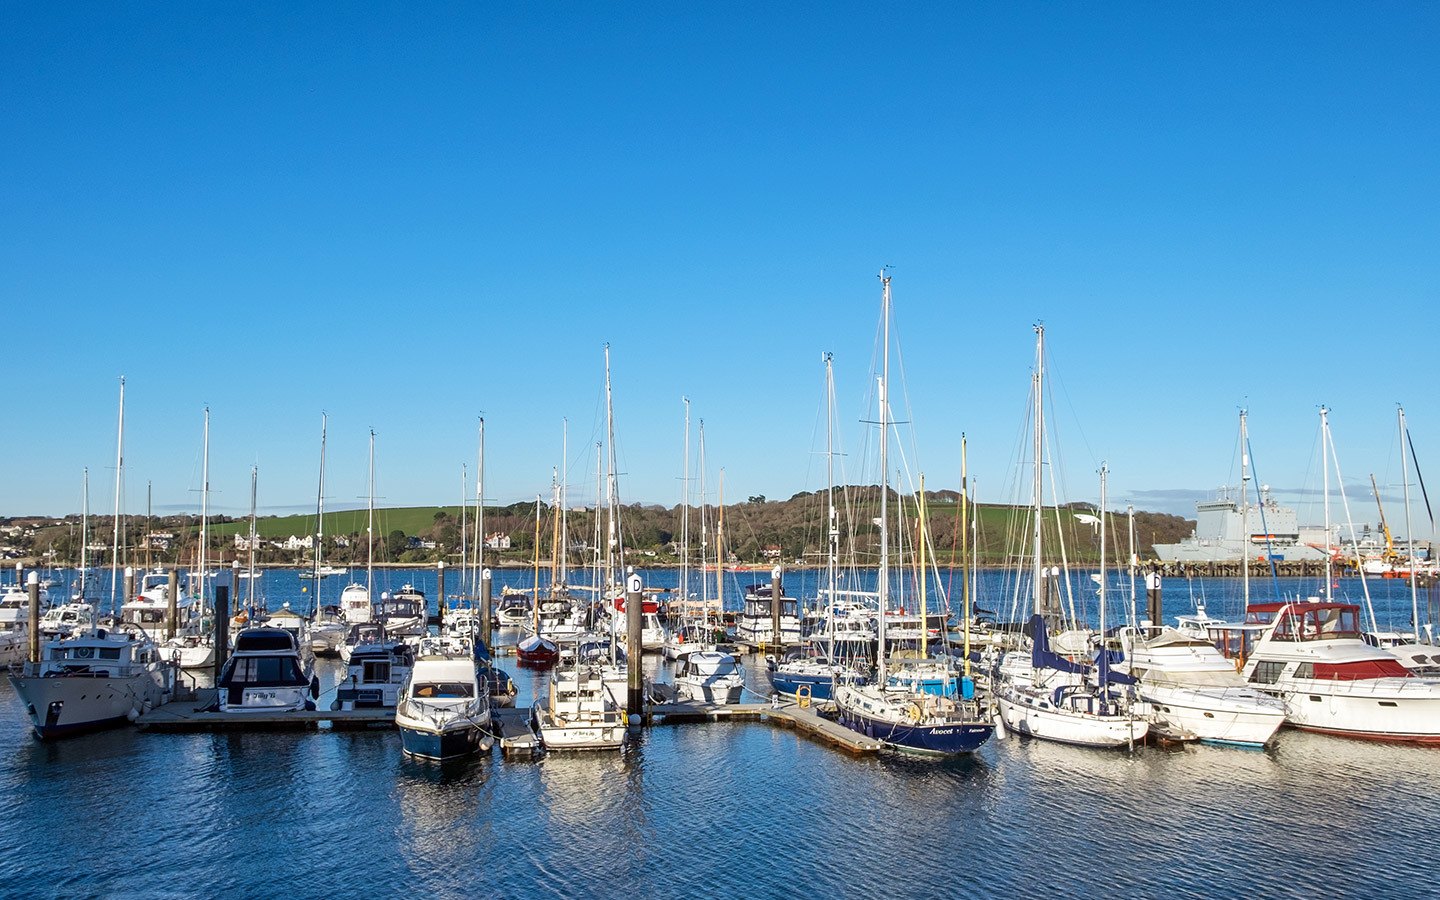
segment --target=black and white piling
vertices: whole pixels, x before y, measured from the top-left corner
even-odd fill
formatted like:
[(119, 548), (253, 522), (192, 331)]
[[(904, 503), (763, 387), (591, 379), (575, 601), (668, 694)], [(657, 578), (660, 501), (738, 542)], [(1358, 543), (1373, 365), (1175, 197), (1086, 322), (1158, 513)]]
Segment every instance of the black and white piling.
[(643, 615), (642, 582), (640, 576), (632, 571), (627, 578), (626, 611), (627, 637), (627, 673), (628, 679), (627, 712), (632, 724), (638, 723), (644, 716), (643, 666), (642, 661)]
[(1147, 602), (1147, 611), (1149, 619), (1152, 625), (1159, 626), (1162, 622), (1162, 589), (1160, 572), (1153, 570), (1145, 575), (1145, 582)]
[[(213, 588), (214, 596), (214, 675), (218, 684), (228, 655), (230, 614), (230, 585), (216, 583)], [(232, 570), (232, 583), (235, 583), (233, 577), (238, 574), (238, 562)]]
[(446, 603), (445, 584), (445, 564), (443, 560), (437, 561), (437, 623), (443, 632)]
[(37, 572), (31, 571), (28, 576), (25, 583), (29, 601), (28, 620), (28, 658), (30, 663), (39, 665), (40, 659), (40, 619), (39, 596), (39, 578)]
[(178, 567), (167, 567), (167, 602), (166, 635), (168, 641), (176, 636), (178, 629)]
[(784, 644), (781, 622), (782, 616), (782, 601), (783, 567), (777, 564), (771, 571), (771, 610), (772, 626), (771, 637), (773, 645), (777, 648), (782, 648)]
[(482, 571), (481, 579), (480, 600), (481, 636), (488, 646), (491, 639), (493, 625), (492, 614), (493, 583), (491, 570), (487, 568)]

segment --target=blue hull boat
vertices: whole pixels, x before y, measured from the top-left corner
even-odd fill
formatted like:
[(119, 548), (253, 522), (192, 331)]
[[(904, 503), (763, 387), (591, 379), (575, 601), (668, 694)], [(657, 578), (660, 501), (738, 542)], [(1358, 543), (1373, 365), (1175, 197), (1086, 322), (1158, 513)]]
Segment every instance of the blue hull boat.
[(842, 725), (896, 750), (929, 755), (955, 755), (975, 752), (994, 734), (994, 724), (975, 722), (928, 725), (899, 724), (873, 718), (842, 708), (839, 719)]

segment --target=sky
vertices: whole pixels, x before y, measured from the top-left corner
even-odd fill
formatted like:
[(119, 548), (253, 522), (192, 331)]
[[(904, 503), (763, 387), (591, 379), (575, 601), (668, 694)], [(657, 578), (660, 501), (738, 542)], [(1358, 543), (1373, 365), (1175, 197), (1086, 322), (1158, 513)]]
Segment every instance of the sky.
[(594, 493), (595, 441), (604, 435), (604, 344), (610, 345), (621, 500), (676, 504), (684, 475), (684, 397), (691, 399), (691, 491), (698, 491), (697, 422), (704, 419), (709, 497), (724, 466), (726, 500), (823, 488), (823, 352), (834, 353), (838, 430), (849, 481), (865, 481), (861, 448), (871, 447), (881, 267), (891, 266), (896, 338), (891, 383), (909, 463), (934, 488), (958, 486), (962, 432), (981, 500), (1001, 500), (1019, 468), (1037, 321), (1045, 323), (1057, 455), (1069, 499), (1094, 499), (1103, 459), (1112, 503), (1193, 515), (1193, 501), (1237, 476), (1237, 410), (1247, 407), (1257, 475), (1295, 500), (1319, 491), (1318, 408), (1324, 403), (1356, 515), (1369, 514), (1368, 473), (1392, 502), (1402, 493), (1395, 405), (1404, 404), (1421, 465), (1440, 471), (1440, 419), (1432, 360), (1440, 267), (1440, 6), (1418, 3), (612, 4), (12, 3), (0, 8), (0, 318), (8, 344), (0, 451), (0, 515), (75, 513), (88, 466), (93, 509), (112, 505), (118, 377), (126, 376), (125, 508), (143, 513), (148, 484), (157, 512), (199, 510), (203, 408), (211, 408), (211, 509), (233, 515), (248, 511), (250, 466), (257, 466), (262, 513), (314, 507), (322, 411), (328, 415), (327, 505), (365, 503), (368, 432), (374, 429), (380, 505), (456, 504), (475, 469), (478, 418), (486, 418), (486, 498), (505, 503), (550, 493), (553, 467), (568, 466), (576, 503)]

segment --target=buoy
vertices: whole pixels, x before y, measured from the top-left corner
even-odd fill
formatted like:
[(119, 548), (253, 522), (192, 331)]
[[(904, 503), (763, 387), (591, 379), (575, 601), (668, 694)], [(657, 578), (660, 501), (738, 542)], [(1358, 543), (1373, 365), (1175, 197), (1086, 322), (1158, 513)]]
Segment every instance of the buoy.
[(639, 727), (641, 724), (641, 716), (636, 713), (631, 713), (628, 718), (629, 725), (633, 727)]

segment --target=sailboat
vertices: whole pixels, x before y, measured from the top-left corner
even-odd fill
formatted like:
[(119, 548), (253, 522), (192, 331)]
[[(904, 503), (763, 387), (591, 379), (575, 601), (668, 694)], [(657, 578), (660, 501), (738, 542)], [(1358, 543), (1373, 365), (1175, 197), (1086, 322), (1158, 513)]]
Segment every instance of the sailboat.
[[(1440, 744), (1440, 679), (1418, 675), (1363, 631), (1360, 604), (1338, 601), (1330, 594), (1332, 555), (1326, 552), (1326, 582), (1321, 598), (1248, 603), (1248, 579), (1245, 583), (1247, 602), (1244, 624), (1207, 621), (1197, 624), (1223, 651), (1243, 665), (1242, 674), (1251, 687), (1280, 699), (1287, 709), (1286, 723), (1305, 730), (1367, 740)], [(1329, 532), (1329, 478), (1331, 461), (1339, 471), (1330, 432), (1327, 407), (1320, 408), (1326, 528)], [(1376, 628), (1373, 606), (1370, 611), (1372, 631)], [(1361, 585), (1368, 602), (1368, 589), (1362, 576)]]
[[(1126, 629), (1121, 637), (1126, 659), (1120, 669), (1138, 679), (1139, 696), (1150, 706), (1155, 724), (1180, 737), (1193, 737), (1205, 742), (1257, 747), (1266, 745), (1285, 721), (1285, 704), (1247, 684), (1236, 668), (1204, 633), (1167, 628), (1158, 623)], [(1242, 488), (1250, 483), (1246, 412), (1242, 410), (1240, 427)], [(1242, 509), (1248, 506), (1248, 499), (1242, 495)]]
[(880, 511), (880, 555), (878, 572), (877, 667), (875, 682), (864, 685), (836, 684), (833, 691), (840, 723), (895, 750), (924, 755), (950, 755), (974, 752), (994, 734), (994, 724), (973, 699), (944, 696), (890, 684), (885, 625), (890, 603), (888, 443), (890, 422), (888, 406), (891, 304), (890, 275), (882, 270), (882, 372), (876, 389), (879, 417)]
[[(89, 526), (89, 493), (88, 467), (83, 470), (82, 483), (82, 504), (80, 546), (80, 564), (76, 572), (78, 577), (69, 600), (63, 603), (55, 603), (43, 612), (40, 622), (40, 631), (43, 640), (55, 640), (87, 632), (94, 627), (99, 604), (92, 591), (93, 584), (89, 577), (91, 573), (88, 560)], [(22, 637), (23, 631), (11, 631), (0, 620), (0, 666), (23, 661), (24, 649), (19, 649), (13, 659), (7, 657), (7, 639), (15, 640), (17, 645), (28, 642)], [(4, 601), (0, 599), (0, 615), (5, 610)], [(47, 590), (42, 580), (41, 591)]]
[(210, 410), (205, 407), (202, 452), (201, 525), (197, 560), (198, 574), (194, 580), (199, 587), (196, 596), (186, 596), (177, 588), (175, 633), (162, 636), (162, 629), (156, 625), (168, 622), (169, 590), (169, 574), (161, 570), (143, 576), (138, 596), (126, 602), (122, 610), (122, 620), (142, 627), (156, 640), (162, 657), (186, 669), (201, 669), (214, 666), (215, 656), (213, 624), (205, 609), (205, 589), (209, 535), (208, 522), (209, 485), (208, 481)]
[[(44, 645), (41, 660), (27, 664), (22, 674), (9, 676), (38, 737), (45, 739), (99, 729), (132, 721), (147, 710), (168, 701), (173, 694), (175, 670), (162, 662), (152, 641), (144, 636), (97, 628)], [(119, 420), (117, 440), (113, 549), (111, 559), (111, 609), (115, 612), (117, 605), (121, 541), (121, 503), (124, 462), (124, 377), (120, 381)]]
[[(815, 700), (832, 700), (836, 680), (857, 682), (861, 679), (855, 669), (841, 661), (842, 656), (850, 660), (871, 655), (874, 636), (871, 614), (857, 603), (840, 598), (837, 586), (837, 572), (840, 535), (838, 513), (835, 503), (834, 452), (833, 439), (835, 418), (834, 407), (833, 354), (826, 352), (823, 356), (826, 392), (827, 534), (826, 586), (820, 597), (824, 604), (824, 612), (821, 618), (822, 638), (811, 637), (808, 652), (782, 661), (767, 655), (766, 659), (773, 690), (784, 696), (797, 696), (805, 692)], [(842, 638), (859, 637), (858, 641), (836, 640)], [(837, 654), (837, 648), (847, 648), (846, 652)]]
[[(620, 749), (627, 739), (626, 721), (617, 692), (628, 685), (627, 661), (619, 654), (617, 627), (613, 625), (604, 648), (610, 653), (608, 659), (586, 659), (578, 641), (572, 657), (551, 671), (546, 694), (537, 700), (532, 709), (532, 717), (546, 749), (578, 749), (591, 750)], [(611, 393), (609, 347), (605, 344), (607, 441), (608, 445), (606, 483), (609, 537), (606, 547), (604, 582), (598, 581), (602, 574), (597, 571), (597, 587), (602, 598), (607, 592), (618, 590), (613, 580), (616, 565), (624, 562), (618, 510), (618, 491), (615, 472), (613, 412)], [(639, 665), (637, 648), (630, 648), (634, 657), (628, 664)], [(635, 591), (639, 589), (639, 577), (632, 574), (630, 580)], [(619, 623), (619, 617), (611, 615), (611, 623)]]
[[(1104, 558), (1104, 516), (1101, 520), (1101, 554), (1100, 627), (1102, 642), (1094, 667), (1052, 651), (1048, 637), (1042, 559), (1043, 512), (1042, 469), (1044, 457), (1044, 327), (1037, 324), (1036, 368), (1032, 380), (1034, 398), (1033, 441), (1032, 574), (1033, 612), (1028, 625), (1032, 643), (1028, 658), (1016, 651), (1007, 652), (991, 685), (1004, 726), (1017, 733), (1075, 745), (1103, 748), (1132, 747), (1148, 733), (1150, 723), (1134, 709), (1128, 690), (1129, 676), (1111, 672), (1111, 657), (1102, 640), (1105, 632)], [(1104, 505), (1105, 468), (1102, 464), (1102, 512)]]

